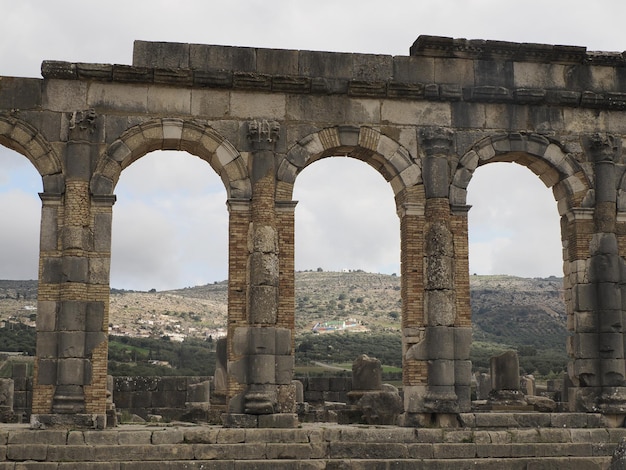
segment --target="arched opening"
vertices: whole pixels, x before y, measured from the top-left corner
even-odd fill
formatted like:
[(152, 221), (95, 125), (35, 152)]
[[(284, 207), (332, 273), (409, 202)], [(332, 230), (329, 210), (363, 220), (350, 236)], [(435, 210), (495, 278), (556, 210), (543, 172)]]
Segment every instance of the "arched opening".
[[(113, 208), (110, 315), (109, 372), (114, 375), (143, 374), (211, 375), (215, 369), (214, 340), (225, 334), (227, 321), (228, 233), (228, 214), (225, 202), (227, 198), (223, 182), (206, 161), (182, 151), (155, 151), (141, 157), (123, 170), (115, 189), (117, 200)], [(142, 292), (120, 292), (119, 288)], [(141, 343), (137, 337), (146, 337)]]
[[(379, 173), (364, 162), (351, 158), (330, 157), (319, 160), (306, 167), (298, 177), (294, 189), (294, 200), (298, 201), (295, 214), (295, 232), (297, 368), (303, 364), (339, 364), (349, 372), (353, 360), (361, 353), (376, 357), (384, 364), (401, 368), (401, 342), (399, 333), (401, 312), (400, 295), (400, 231), (392, 187)], [(329, 374), (335, 373), (329, 369), (320, 371)]]
[(22, 155), (0, 145), (0, 217), (3, 221), (0, 238), (0, 342), (3, 351), (21, 352), (30, 355), (35, 355), (35, 334), (34, 329), (36, 317), (37, 299), (41, 202), (37, 194), (42, 191), (42, 179), (30, 161)]
[(0, 237), (0, 279), (21, 280), (36, 280), (38, 275), (39, 243), (41, 204), (38, 193), (42, 191), (42, 182), (41, 177), (28, 159), (14, 151), (0, 147), (0, 166), (3, 170), (0, 174), (0, 213), (4, 222)]
[(539, 380), (560, 377), (566, 365), (567, 359), (565, 344), (567, 335), (566, 308), (563, 297), (563, 263), (559, 216), (556, 203), (550, 189), (529, 169), (517, 164), (497, 162), (477, 167), (468, 188), (467, 201), (473, 207), (469, 212), (469, 255), (473, 340), (471, 357), (475, 371), (486, 371), (490, 357), (507, 349), (517, 349), (522, 373), (534, 374)]
[(227, 258), (228, 218), (225, 204), (226, 194), (223, 183), (211, 168), (202, 160), (185, 152), (165, 151), (156, 151), (141, 158), (123, 171), (115, 191), (117, 199), (114, 209), (111, 273), (111, 286), (118, 288), (144, 290), (166, 290), (200, 285), (225, 280), (227, 276)]

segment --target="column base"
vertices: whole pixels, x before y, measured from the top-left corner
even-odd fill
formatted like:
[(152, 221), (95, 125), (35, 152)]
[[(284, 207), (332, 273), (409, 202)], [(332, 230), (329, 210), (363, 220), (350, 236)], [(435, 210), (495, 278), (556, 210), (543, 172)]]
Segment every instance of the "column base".
[(31, 429), (62, 428), (97, 429), (101, 430), (106, 428), (107, 419), (106, 414), (31, 414), (30, 425)]
[(287, 413), (279, 413), (260, 415), (230, 413), (226, 413), (222, 415), (222, 420), (224, 427), (233, 428), (295, 428), (299, 426), (298, 418), (297, 414)]
[(568, 391), (568, 399), (570, 411), (601, 413), (606, 416), (613, 415), (626, 415), (626, 387), (571, 387)]

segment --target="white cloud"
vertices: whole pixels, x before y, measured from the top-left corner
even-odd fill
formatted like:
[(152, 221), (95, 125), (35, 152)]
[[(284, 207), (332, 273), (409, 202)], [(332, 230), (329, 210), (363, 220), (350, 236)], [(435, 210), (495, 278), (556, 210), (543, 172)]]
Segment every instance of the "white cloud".
[[(419, 34), (458, 37), (587, 46), (589, 50), (623, 50), (626, 36), (622, 23), (626, 13), (626, 3), (596, 0), (592, 11), (603, 12), (602, 21), (590, 21), (588, 0), (527, 1), (522, 4), (490, 0), (399, 0), (383, 5), (375, 0), (319, 0), (314, 4), (289, 1), (231, 0), (227, 2), (145, 0), (96, 2), (20, 0), (3, 5), (0, 35), (0, 76), (39, 76), (42, 60), (131, 64), (134, 39), (192, 43), (406, 55)], [(221, 280), (226, 277), (227, 239), (227, 212), (220, 180), (207, 164), (180, 152), (166, 156), (175, 166), (163, 166), (155, 160), (142, 158), (124, 171), (117, 192), (119, 200), (115, 207), (112, 284), (118, 287), (159, 288)], [(331, 162), (328, 172), (320, 170), (329, 162), (317, 162), (301, 174), (296, 183), (297, 250), (295, 263), (300, 270), (321, 266), (326, 269), (359, 268), (371, 271), (396, 272), (399, 261), (399, 225), (389, 185), (371, 169), (356, 161), (356, 167), (344, 169), (341, 162)], [(490, 168), (479, 168), (469, 190), (472, 270), (529, 275), (561, 274), (561, 252), (555, 203), (547, 189), (548, 199), (535, 199), (541, 193), (520, 178), (506, 176), (499, 168), (490, 183), (480, 183), (480, 175)], [(2, 256), (11, 256), (26, 247), (37, 252), (38, 238), (30, 242), (25, 232), (38, 232), (40, 205), (36, 193), (41, 191), (41, 179), (23, 176), (35, 169), (17, 170), (3, 156), (6, 152), (0, 148), (0, 197), (3, 205), (33, 215), (34, 229), (19, 228), (16, 224), (3, 225), (0, 238)], [(9, 277), (35, 277), (21, 270), (24, 263), (6, 258), (2, 263)], [(18, 188), (32, 198), (30, 203), (15, 195)], [(132, 176), (134, 167), (141, 164), (141, 176)], [(542, 185), (529, 171), (522, 169), (535, 182)]]

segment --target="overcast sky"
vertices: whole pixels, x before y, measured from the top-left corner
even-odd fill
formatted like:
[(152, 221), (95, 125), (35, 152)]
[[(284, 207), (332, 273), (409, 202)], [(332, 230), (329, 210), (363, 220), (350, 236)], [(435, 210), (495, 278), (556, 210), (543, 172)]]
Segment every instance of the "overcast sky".
[[(585, 46), (590, 50), (617, 51), (626, 50), (626, 2), (611, 0), (580, 1), (432, 0), (374, 1), (370, 0), (262, 1), (109, 0), (105, 2), (20, 0), (3, 2), (0, 18), (0, 76), (39, 77), (42, 60), (64, 60), (75, 62), (131, 64), (133, 43), (135, 39), (206, 44), (407, 55), (412, 42), (421, 34), (468, 38)], [(180, 152), (153, 152), (124, 170), (115, 193), (111, 283), (113, 287), (144, 290), (195, 286), (227, 278), (227, 214), (223, 184), (209, 166), (196, 157)], [(370, 272), (399, 273), (399, 227), (391, 189), (381, 176), (362, 162), (333, 157), (313, 164), (297, 178), (294, 199), (300, 201), (296, 209), (296, 269), (363, 269)], [(534, 276), (562, 275), (559, 222), (553, 195), (530, 170), (513, 164), (492, 164), (478, 169), (469, 187), (470, 221), (470, 269), (471, 273)], [(37, 275), (41, 180), (30, 163), (22, 156), (0, 146), (0, 217), (5, 221), (0, 232), (0, 279), (35, 279)]]

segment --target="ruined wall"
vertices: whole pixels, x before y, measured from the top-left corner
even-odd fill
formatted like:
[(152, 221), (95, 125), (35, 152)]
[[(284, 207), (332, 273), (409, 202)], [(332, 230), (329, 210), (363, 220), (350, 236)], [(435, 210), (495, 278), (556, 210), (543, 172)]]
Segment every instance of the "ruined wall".
[[(400, 220), (405, 410), (406, 414), (457, 413), (469, 410), (470, 331), (466, 191), (476, 167), (498, 161), (517, 162), (535, 173), (553, 192), (561, 219), (566, 301), (572, 335), (569, 344), (570, 405), (577, 410), (625, 413), (624, 324), (625, 182), (621, 140), (626, 136), (626, 61), (620, 53), (590, 53), (583, 47), (459, 40), (422, 36), (413, 45), (408, 56), (330, 53), (136, 41), (132, 66), (47, 61), (42, 64), (43, 79), (0, 78), (0, 143), (25, 155), (39, 171), (43, 179), (37, 361), (32, 410), (43, 419), (104, 416), (111, 222), (114, 218), (115, 185), (125, 167), (152, 150), (184, 150), (206, 161), (224, 181), (230, 214), (229, 249), (228, 399), (235, 426), (294, 426), (292, 377), (294, 308), (293, 264), (293, 188), (301, 171), (319, 159), (347, 155), (375, 168), (392, 187)], [(253, 346), (241, 338), (258, 338)]]

